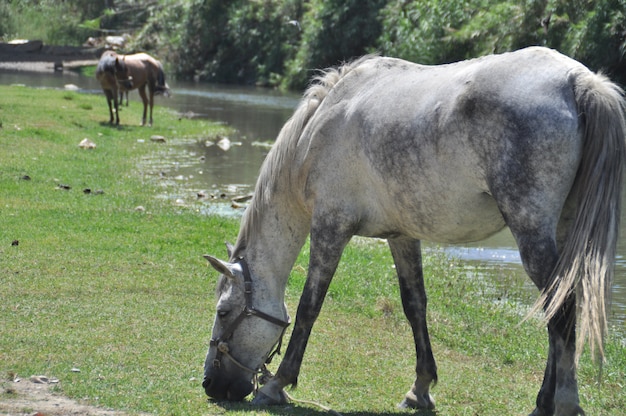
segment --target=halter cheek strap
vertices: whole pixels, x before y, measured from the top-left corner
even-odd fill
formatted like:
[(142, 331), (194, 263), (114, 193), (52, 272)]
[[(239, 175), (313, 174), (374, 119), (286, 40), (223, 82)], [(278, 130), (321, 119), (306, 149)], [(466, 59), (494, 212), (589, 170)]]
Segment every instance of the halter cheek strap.
[(242, 364), (229, 353), (229, 347), (227, 342), (232, 336), (235, 330), (245, 317), (254, 316), (258, 317), (283, 328), (281, 335), (275, 349), (268, 356), (265, 363), (269, 364), (275, 355), (280, 353), (280, 349), (282, 345), (282, 341), (286, 328), (290, 325), (290, 320), (285, 321), (270, 315), (255, 308), (252, 304), (252, 281), (248, 265), (243, 257), (240, 257), (236, 260), (241, 264), (244, 278), (244, 287), (245, 305), (243, 309), (237, 317), (227, 328), (220, 337), (210, 339), (210, 346), (218, 348), (213, 362), (213, 366), (218, 369), (221, 365), (221, 359), (223, 354), (239, 367), (254, 374), (263, 373), (263, 370), (249, 368)]

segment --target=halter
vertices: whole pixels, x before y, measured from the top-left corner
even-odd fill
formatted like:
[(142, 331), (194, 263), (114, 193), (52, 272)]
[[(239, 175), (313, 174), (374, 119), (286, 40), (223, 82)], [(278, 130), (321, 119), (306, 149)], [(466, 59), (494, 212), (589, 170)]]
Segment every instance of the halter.
[[(117, 85), (129, 90), (133, 88), (133, 80), (132, 82), (133, 77), (129, 73), (129, 71), (125, 61), (126, 57), (124, 54), (120, 61), (119, 56), (116, 63), (114, 66), (114, 75)], [(120, 79), (118, 76), (119, 73), (122, 73), (125, 77), (124, 79)], [(119, 64), (122, 69), (123, 70), (119, 71), (117, 65), (117, 61)]]
[[(245, 306), (237, 317), (227, 328), (220, 337), (210, 339), (210, 347), (217, 347), (217, 352), (213, 362), (213, 368), (220, 368), (222, 355), (230, 359), (238, 367), (255, 375), (260, 374), (266, 374), (265, 365), (270, 363), (275, 355), (280, 353), (283, 338), (286, 328), (290, 325), (290, 320), (285, 321), (258, 310), (252, 306), (252, 281), (248, 265), (243, 257), (236, 258), (242, 267), (244, 279), (244, 284)], [(271, 352), (262, 367), (258, 369), (252, 369), (242, 364), (229, 353), (229, 347), (227, 342), (232, 336), (235, 330), (243, 320), (244, 318), (251, 316), (256, 316), (278, 326), (284, 328), (273, 352)]]

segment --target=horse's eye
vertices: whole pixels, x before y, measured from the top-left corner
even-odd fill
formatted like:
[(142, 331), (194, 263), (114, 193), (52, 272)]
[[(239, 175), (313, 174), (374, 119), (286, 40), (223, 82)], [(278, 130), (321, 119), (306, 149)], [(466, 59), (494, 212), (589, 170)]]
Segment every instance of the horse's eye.
[(227, 316), (230, 312), (229, 310), (218, 310), (217, 313), (218, 317), (223, 318)]

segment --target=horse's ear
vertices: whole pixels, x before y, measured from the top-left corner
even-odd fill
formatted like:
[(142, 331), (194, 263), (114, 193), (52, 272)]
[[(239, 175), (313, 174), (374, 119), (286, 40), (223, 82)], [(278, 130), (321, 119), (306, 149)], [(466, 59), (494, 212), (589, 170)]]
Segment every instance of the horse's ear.
[(209, 255), (204, 255), (204, 258), (208, 260), (211, 266), (220, 273), (230, 278), (235, 278), (235, 269), (231, 263), (225, 262), (214, 257)]
[(225, 244), (227, 249), (228, 257), (231, 258), (234, 251), (234, 247), (231, 243), (227, 242)]

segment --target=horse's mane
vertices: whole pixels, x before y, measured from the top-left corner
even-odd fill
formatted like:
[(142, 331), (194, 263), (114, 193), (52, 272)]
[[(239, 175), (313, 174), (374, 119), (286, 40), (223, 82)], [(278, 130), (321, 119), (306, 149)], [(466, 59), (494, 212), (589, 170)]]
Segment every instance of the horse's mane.
[(307, 88), (295, 112), (282, 128), (274, 145), (268, 154), (261, 168), (254, 192), (254, 196), (242, 219), (238, 240), (233, 251), (235, 257), (246, 248), (249, 236), (257, 231), (260, 214), (266, 205), (271, 203), (271, 197), (279, 186), (289, 186), (292, 182), (292, 172), (289, 161), (293, 158), (298, 141), (308, 122), (315, 113), (327, 95), (347, 74), (367, 60), (372, 59), (376, 55), (367, 55), (349, 63), (345, 63), (337, 68), (330, 68), (322, 71), (312, 79), (311, 85)]

